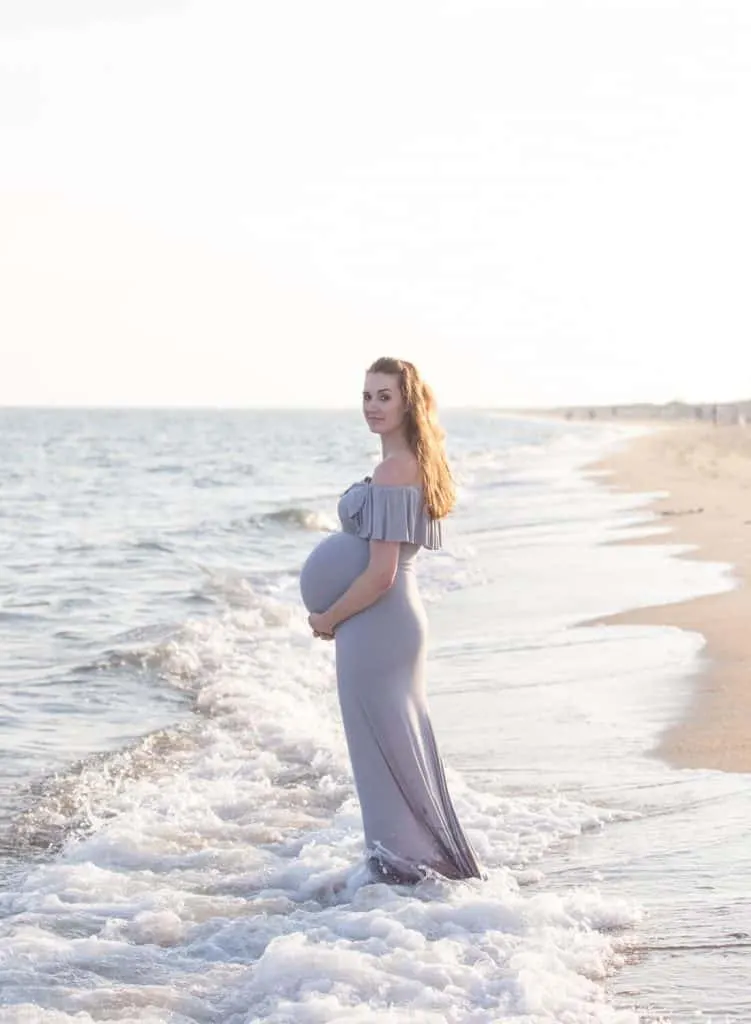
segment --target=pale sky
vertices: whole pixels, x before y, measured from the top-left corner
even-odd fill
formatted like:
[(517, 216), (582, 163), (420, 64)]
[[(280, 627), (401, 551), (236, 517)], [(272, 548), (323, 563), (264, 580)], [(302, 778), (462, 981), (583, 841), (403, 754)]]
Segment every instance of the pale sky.
[(724, 400), (751, 397), (751, 133), (751, 9), (746, 0), (548, 0), (378, 0), (28, 0), (0, 5), (0, 404), (356, 406), (366, 365), (382, 353), (415, 361), (444, 404), (520, 406), (594, 402)]

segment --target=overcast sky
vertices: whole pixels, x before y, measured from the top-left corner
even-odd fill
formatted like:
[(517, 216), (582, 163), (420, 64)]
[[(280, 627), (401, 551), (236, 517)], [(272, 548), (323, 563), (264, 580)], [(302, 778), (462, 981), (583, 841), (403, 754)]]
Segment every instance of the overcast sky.
[(722, 400), (751, 396), (751, 135), (751, 12), (746, 0), (691, 2), (440, 0), (85, 0), (28, 0), (0, 7), (0, 404), (356, 405), (366, 364), (383, 353), (415, 360), (445, 404), (527, 405), (644, 400)]

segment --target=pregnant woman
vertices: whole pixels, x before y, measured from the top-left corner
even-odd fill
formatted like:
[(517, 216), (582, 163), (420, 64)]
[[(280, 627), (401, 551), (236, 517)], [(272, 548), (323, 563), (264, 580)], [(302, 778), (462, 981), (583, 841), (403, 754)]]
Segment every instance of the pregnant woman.
[(452, 879), (484, 876), (454, 811), (429, 717), (425, 689), (427, 622), (413, 570), (419, 548), (438, 549), (441, 545), (441, 519), (453, 508), (455, 493), (431, 392), (410, 362), (381, 357), (367, 370), (362, 407), (370, 430), (380, 435), (383, 459), (371, 476), (354, 483), (339, 497), (338, 510), (342, 530), (327, 537), (310, 554), (301, 570), (300, 587), (314, 635), (335, 641), (338, 695), (363, 821), (368, 866), (373, 880), (400, 883), (418, 882), (430, 870)]

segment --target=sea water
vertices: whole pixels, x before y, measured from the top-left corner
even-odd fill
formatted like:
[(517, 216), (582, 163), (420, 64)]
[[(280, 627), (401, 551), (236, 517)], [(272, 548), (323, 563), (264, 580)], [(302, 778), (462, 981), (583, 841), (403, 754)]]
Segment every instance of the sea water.
[[(361, 825), (336, 704), (332, 645), (312, 638), (298, 595), (298, 571), (309, 550), (332, 528), (337, 495), (374, 468), (379, 448), (356, 412), (3, 410), (0, 419), (0, 1022), (55, 1022), (416, 1022), (561, 1024), (751, 1020), (749, 874), (745, 832), (751, 805), (746, 776), (670, 769), (651, 754), (661, 730), (684, 713), (702, 657), (703, 637), (671, 628), (588, 625), (602, 614), (727, 589), (735, 584), (729, 566), (683, 559), (646, 506), (652, 496), (614, 493), (585, 466), (641, 429), (449, 410), (443, 415), (460, 495), (440, 552), (422, 552), (417, 572), (430, 620), (430, 709), (458, 813), (489, 874), (486, 882), (427, 881), (413, 888), (369, 884), (362, 868)], [(609, 541), (652, 533), (655, 545), (619, 546)]]

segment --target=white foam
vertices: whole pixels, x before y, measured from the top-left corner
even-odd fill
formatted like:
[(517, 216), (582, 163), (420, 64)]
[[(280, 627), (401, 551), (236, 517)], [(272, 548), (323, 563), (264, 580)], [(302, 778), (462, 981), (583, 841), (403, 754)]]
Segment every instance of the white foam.
[(636, 909), (602, 900), (594, 890), (558, 896), (530, 891), (535, 864), (548, 848), (608, 820), (611, 813), (563, 799), (504, 799), (475, 791), (448, 769), (457, 809), (491, 874), (488, 883), (451, 883), (433, 879), (409, 891), (366, 883), (361, 864), (361, 827), (336, 707), (331, 648), (310, 638), (302, 617), (283, 614), (276, 598), (258, 598), (256, 606), (230, 610), (217, 621), (185, 625), (183, 639), (192, 655), (174, 653), (176, 677), (185, 679), (184, 663), (203, 666), (204, 682), (192, 671), (202, 723), (170, 763), (89, 796), (90, 834), (70, 839), (60, 855), (28, 871), (14, 891), (0, 896), (0, 981), (4, 1020), (35, 1022), (114, 1019), (245, 1021), (403, 1020), (497, 1022), (500, 1014), (529, 1021), (628, 1021), (605, 1005), (600, 982), (618, 955), (610, 929), (633, 923)]

